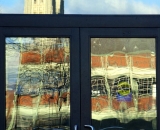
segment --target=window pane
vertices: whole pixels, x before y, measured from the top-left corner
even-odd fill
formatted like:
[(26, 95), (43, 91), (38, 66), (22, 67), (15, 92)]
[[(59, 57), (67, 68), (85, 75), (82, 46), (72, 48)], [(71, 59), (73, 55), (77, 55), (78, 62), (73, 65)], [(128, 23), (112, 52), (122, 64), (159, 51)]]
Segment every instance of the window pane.
[(29, 37), (25, 38), (21, 37), (7, 37), (6, 40), (6, 129), (33, 129), (41, 127), (42, 128), (59, 128), (69, 130), (70, 124), (70, 58), (70, 42), (69, 38), (37, 38)]
[(139, 130), (142, 129), (156, 129), (156, 74), (156, 65), (155, 42), (155, 38), (92, 38), (91, 41), (91, 90), (92, 122), (93, 126), (97, 129), (113, 128), (117, 129), (124, 128), (128, 130), (133, 129)]

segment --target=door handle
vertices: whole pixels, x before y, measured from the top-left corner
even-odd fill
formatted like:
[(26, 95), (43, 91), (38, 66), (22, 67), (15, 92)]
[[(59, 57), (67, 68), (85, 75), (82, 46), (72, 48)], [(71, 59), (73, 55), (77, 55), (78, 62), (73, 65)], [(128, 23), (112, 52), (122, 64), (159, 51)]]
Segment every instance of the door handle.
[(74, 130), (78, 130), (78, 126), (76, 124), (74, 127)]
[(95, 130), (93, 126), (89, 125), (85, 125), (83, 126), (91, 128), (91, 130)]

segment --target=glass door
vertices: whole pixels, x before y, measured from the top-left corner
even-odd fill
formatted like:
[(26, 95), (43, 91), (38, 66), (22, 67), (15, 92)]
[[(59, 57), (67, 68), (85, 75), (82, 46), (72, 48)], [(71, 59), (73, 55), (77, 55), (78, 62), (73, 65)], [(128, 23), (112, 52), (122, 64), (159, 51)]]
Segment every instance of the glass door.
[[(97, 29), (82, 29), (81, 35), (82, 45), (81, 53), (82, 61), (81, 66), (85, 65), (85, 69), (83, 66), (81, 72), (82, 82), (83, 82), (81, 91), (85, 91), (85, 94), (83, 94), (87, 100), (80, 102), (83, 103), (89, 107), (89, 109), (85, 106), (80, 107), (85, 110), (86, 114), (84, 117), (86, 119), (84, 123), (86, 122), (95, 128), (95, 130), (117, 130), (121, 129), (132, 130), (157, 130), (157, 107), (156, 103), (157, 99), (157, 95), (156, 90), (157, 90), (156, 61), (156, 35), (151, 34), (149, 29), (145, 29), (145, 33), (141, 33), (141, 29), (135, 33), (132, 29), (128, 29), (132, 35), (125, 35), (125, 29), (101, 29), (95, 28)], [(85, 59), (83, 57), (86, 55)], [(82, 75), (85, 77), (83, 79)]]
[[(1, 80), (0, 95), (1, 102), (0, 109), (1, 130), (29, 130), (33, 129), (42, 130), (107, 130), (111, 129), (142, 130), (159, 130), (160, 119), (159, 106), (160, 97), (158, 94), (160, 90), (158, 87), (160, 83), (159, 77), (160, 67), (159, 59), (160, 53), (160, 30), (157, 21), (160, 17), (152, 16), (132, 16), (122, 16), (118, 17), (114, 16), (53, 16), (41, 16), (37, 15), (33, 16), (13, 15), (3, 15), (0, 25), (0, 41), (1, 45), (0, 52), (1, 59), (0, 60), (0, 82)], [(121, 20), (122, 24), (117, 22)]]
[[(39, 130), (49, 130), (53, 129), (58, 130), (69, 130), (76, 125), (78, 126), (80, 124), (79, 120), (80, 116), (80, 101), (79, 92), (80, 86), (79, 71), (79, 54), (78, 29), (27, 29), (13, 28), (3, 28), (3, 38), (4, 44), (2, 45), (5, 49), (4, 68), (0, 70), (5, 73), (5, 107), (5, 125), (5, 129), (8, 130), (14, 129), (17, 130), (28, 130), (32, 129)], [(14, 35), (9, 32), (14, 31)]]

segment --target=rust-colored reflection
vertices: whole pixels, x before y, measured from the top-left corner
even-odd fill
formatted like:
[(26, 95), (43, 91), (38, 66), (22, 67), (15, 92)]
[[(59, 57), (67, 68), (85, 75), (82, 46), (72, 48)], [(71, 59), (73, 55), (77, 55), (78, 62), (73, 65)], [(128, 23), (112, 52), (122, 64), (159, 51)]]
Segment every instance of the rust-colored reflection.
[[(156, 129), (156, 112), (157, 114), (156, 105), (156, 66), (155, 43), (155, 38), (92, 38), (91, 41), (91, 89), (92, 93), (91, 98), (91, 109), (93, 124), (91, 124), (99, 129), (104, 129), (108, 127), (117, 126), (122, 127), (128, 129)], [(97, 127), (97, 124), (93, 123), (97, 121), (101, 125)], [(136, 121), (141, 122), (140, 125), (136, 123)], [(129, 125), (133, 123), (135, 125)], [(105, 121), (105, 125), (103, 124)]]
[(8, 37), (6, 40), (6, 129), (10, 130), (13, 129), (43, 129), (61, 129), (70, 130), (70, 59), (70, 42), (68, 38), (39, 38)]

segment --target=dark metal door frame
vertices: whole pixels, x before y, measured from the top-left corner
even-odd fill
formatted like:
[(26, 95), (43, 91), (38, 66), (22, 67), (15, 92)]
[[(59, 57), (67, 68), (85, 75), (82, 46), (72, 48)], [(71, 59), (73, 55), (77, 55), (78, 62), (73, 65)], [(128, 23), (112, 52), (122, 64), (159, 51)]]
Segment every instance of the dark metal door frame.
[[(71, 103), (74, 104), (74, 107), (71, 106), (71, 127), (73, 130), (74, 125), (78, 125), (78, 129), (84, 130), (84, 125), (91, 124), (91, 116), (90, 109), (91, 111), (90, 100), (90, 37), (110, 37), (114, 38), (119, 37), (152, 37), (156, 38), (156, 50), (157, 60), (156, 64), (157, 78), (157, 85), (158, 87), (160, 83), (159, 76), (158, 72), (160, 72), (160, 61), (158, 60), (160, 55), (160, 44), (160, 15), (24, 15), (2, 14), (0, 17), (0, 42), (1, 46), (0, 55), (1, 56), (0, 63), (0, 68), (1, 72), (0, 79), (1, 83), (0, 94), (1, 103), (0, 108), (1, 112), (0, 113), (1, 129), (5, 129), (5, 82), (5, 37), (17, 36), (26, 37), (32, 36), (43, 37), (71, 37), (71, 86), (72, 84), (71, 93)], [(160, 107), (159, 103), (160, 99), (159, 92), (160, 94), (160, 89), (157, 87), (157, 119), (158, 129), (160, 129), (160, 113), (159, 111)], [(79, 115), (79, 117), (76, 116)]]
[[(159, 77), (160, 79), (160, 75), (158, 73), (160, 70), (160, 61), (158, 60), (160, 57), (160, 32), (160, 28), (82, 28), (80, 29), (81, 49), (81, 92), (86, 92), (84, 93), (83, 94), (83, 98), (87, 100), (85, 100), (81, 101), (81, 109), (82, 113), (81, 116), (83, 119), (81, 123), (81, 127), (83, 127), (86, 123), (90, 125), (91, 125), (91, 88), (86, 86), (91, 86), (91, 61), (91, 38), (155, 38), (156, 40), (156, 79), (157, 77), (156, 83), (158, 87), (160, 83)], [(159, 112), (160, 106), (160, 97), (158, 94), (160, 91), (160, 89), (157, 87), (157, 112), (157, 130), (159, 130), (160, 128), (159, 124), (160, 122), (160, 110)]]
[(0, 113), (1, 129), (5, 129), (5, 85), (6, 87), (5, 78), (5, 71), (6, 73), (5, 66), (5, 37), (48, 37), (52, 38), (63, 37), (70, 38), (70, 52), (71, 56), (70, 61), (70, 67), (71, 67), (70, 71), (70, 75), (74, 75), (70, 77), (70, 81), (71, 87), (70, 86), (71, 97), (70, 101), (72, 105), (71, 106), (70, 110), (71, 114), (71, 128), (73, 128), (75, 124), (80, 125), (80, 80), (80, 76), (79, 49), (79, 29), (77, 28), (32, 28), (12, 27), (1, 27), (0, 30), (0, 36), (1, 48), (0, 55), (1, 53), (0, 65), (1, 77), (0, 75), (1, 86), (3, 86), (0, 90), (0, 95), (1, 103), (0, 108), (1, 112)]

